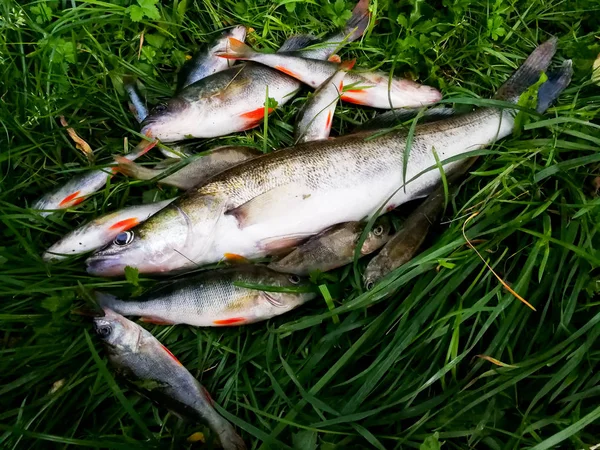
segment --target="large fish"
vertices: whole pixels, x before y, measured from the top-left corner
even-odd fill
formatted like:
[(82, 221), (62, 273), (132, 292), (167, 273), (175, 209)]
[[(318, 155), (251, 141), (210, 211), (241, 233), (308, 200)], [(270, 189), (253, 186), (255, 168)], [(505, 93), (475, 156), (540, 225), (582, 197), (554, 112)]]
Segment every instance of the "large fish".
[[(402, 78), (390, 78), (388, 74), (381, 72), (353, 72), (346, 73), (342, 86), (345, 88), (340, 97), (343, 101), (378, 108), (386, 109), (423, 106), (437, 102), (442, 98), (441, 94), (437, 89)], [(217, 53), (224, 58), (256, 62), (278, 70), (297, 79), (314, 88), (321, 86), (339, 70), (339, 64), (332, 62), (300, 57), (293, 54), (280, 52), (268, 54), (255, 51), (241, 41), (230, 38), (230, 48), (229, 52)]]
[(247, 448), (231, 424), (213, 408), (214, 403), (207, 391), (165, 346), (160, 343), (152, 334), (135, 323), (107, 308), (104, 316), (94, 318), (94, 329), (106, 346), (109, 361), (116, 371), (130, 383), (133, 389), (179, 415), (206, 423), (217, 436), (224, 450), (241, 450)]
[[(333, 226), (314, 236), (282, 258), (269, 264), (268, 267), (279, 272), (306, 275), (316, 271), (325, 272), (335, 269), (350, 263), (354, 260), (355, 250), (364, 229), (366, 223), (358, 222), (348, 222)], [(380, 248), (390, 239), (391, 227), (388, 218), (384, 216), (378, 219), (368, 234), (361, 248), (360, 256), (364, 256), (373, 252)]]
[[(218, 173), (244, 161), (255, 157), (263, 153), (249, 147), (239, 146), (224, 146), (213, 149), (205, 155), (201, 156), (191, 157), (186, 165), (177, 171), (158, 180), (158, 184), (173, 186), (183, 190), (187, 190), (207, 180)], [(118, 170), (124, 174), (142, 180), (150, 180), (159, 177), (165, 172), (170, 171), (170, 168), (162, 169), (153, 169), (142, 166), (122, 157), (119, 157), (115, 160), (119, 163)]]
[[(208, 271), (192, 277), (188, 277), (164, 283), (141, 297), (123, 301), (109, 294), (97, 293), (97, 298), (101, 306), (109, 308), (123, 315), (141, 317), (142, 321), (161, 324), (186, 324), (205, 327), (242, 325), (269, 319), (285, 313), (314, 298), (317, 294), (307, 291), (308, 284), (295, 275), (288, 275), (275, 272), (263, 266), (251, 265), (244, 265), (230, 268)], [(304, 288), (302, 292), (282, 292), (261, 290), (259, 286), (266, 286), (270, 288)], [(234, 284), (241, 283), (257, 286), (255, 289)]]
[[(90, 195), (101, 189), (106, 183), (108, 178), (112, 177), (116, 172), (114, 165), (107, 168), (91, 170), (73, 178), (63, 185), (42, 196), (32, 204), (32, 209), (37, 210), (38, 214), (45, 217), (55, 211), (69, 208), (77, 205), (83, 201)], [(156, 145), (156, 142), (149, 142), (143, 139), (134, 150), (123, 157), (128, 160), (133, 161), (147, 152)]]
[[(125, 246), (114, 244), (98, 252), (88, 259), (88, 272), (99, 275), (122, 275), (126, 265), (137, 267), (143, 273), (157, 273), (194, 267), (219, 261), (227, 253), (238, 254), (250, 259), (272, 254), (282, 249), (293, 247), (303, 240), (337, 223), (361, 220), (427, 194), (441, 180), (433, 149), (441, 161), (457, 157), (490, 144), (512, 133), (517, 111), (513, 108), (486, 107), (460, 116), (416, 126), (403, 180), (408, 129), (397, 130), (375, 136), (368, 132), (327, 140), (309, 142), (254, 158), (212, 177), (206, 184), (197, 186), (140, 226), (129, 231), (132, 237)], [(522, 93), (537, 82), (542, 72), (547, 69), (556, 50), (556, 40), (552, 39), (538, 47), (500, 90), (496, 98), (515, 104)], [(572, 71), (570, 61), (566, 61), (557, 77), (551, 76), (538, 92), (538, 105), (540, 112), (568, 85)], [(460, 161), (443, 164), (448, 173), (460, 165)], [(412, 181), (420, 172), (426, 172)]]
[(239, 25), (227, 30), (226, 30), (215, 40), (209, 45), (197, 52), (195, 56), (184, 65), (178, 76), (178, 82), (177, 89), (178, 91), (208, 76), (226, 69), (232, 66), (231, 62), (225, 63), (216, 56), (217, 52), (227, 51), (229, 39), (231, 37), (244, 42), (246, 35), (246, 27)]
[[(299, 81), (274, 69), (258, 64), (246, 63), (210, 75), (187, 86), (167, 102), (157, 105), (143, 123), (142, 132), (167, 143), (190, 138), (205, 138), (216, 137), (253, 128), (263, 123), (265, 111), (270, 114), (275, 108), (264, 106), (268, 98), (274, 99), (280, 106), (291, 100), (302, 85)], [(285, 47), (290, 51), (300, 50), (299, 46), (308, 43), (305, 39), (291, 39)], [(354, 11), (364, 23), (366, 7), (363, 1), (360, 11)], [(351, 35), (352, 40), (360, 37), (358, 32), (362, 33), (366, 27), (354, 25), (356, 32)], [(349, 20), (354, 21), (355, 15)]]
[(119, 234), (141, 223), (173, 201), (175, 199), (171, 199), (148, 204), (129, 206), (95, 219), (72, 231), (49, 248), (43, 255), (44, 261), (58, 261), (68, 257), (82, 254), (103, 247), (114, 240)]
[(296, 142), (301, 143), (329, 138), (334, 113), (339, 99), (342, 94), (343, 80), (347, 73), (354, 65), (354, 61), (349, 61), (344, 63), (340, 64), (339, 69), (321, 86), (315, 91), (313, 95), (304, 105), (300, 111), (296, 126), (295, 135)]

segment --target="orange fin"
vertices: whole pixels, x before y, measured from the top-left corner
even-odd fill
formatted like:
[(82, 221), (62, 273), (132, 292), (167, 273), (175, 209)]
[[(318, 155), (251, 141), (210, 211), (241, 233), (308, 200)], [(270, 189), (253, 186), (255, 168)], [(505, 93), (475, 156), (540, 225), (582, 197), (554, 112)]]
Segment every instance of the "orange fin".
[(126, 231), (127, 230), (134, 227), (139, 224), (139, 223), (138, 219), (134, 217), (135, 218), (130, 218), (122, 220), (112, 225), (109, 229), (112, 230)]
[(332, 112), (330, 111), (328, 111), (328, 117), (327, 115), (326, 125), (325, 125), (328, 130), (331, 126), (332, 120)]
[(161, 346), (166, 352), (175, 362), (181, 366), (183, 366), (183, 365), (173, 354), (168, 348), (161, 344), (160, 344)]
[(213, 324), (218, 325), (224, 326), (233, 325), (237, 325), (246, 322), (246, 319), (241, 317), (236, 317), (234, 318), (215, 320), (214, 319)]
[(210, 404), (210, 405), (214, 407), (214, 401), (212, 398), (212, 397), (206, 388), (202, 385), (201, 386), (202, 392), (203, 392)]
[(328, 59), (329, 62), (337, 63), (341, 63), (341, 58), (340, 56), (336, 54), (332, 54)]
[[(264, 117), (264, 107), (262, 107), (255, 110), (245, 113), (241, 114), (240, 117), (251, 120), (253, 122), (259, 121), (263, 119)], [(272, 108), (268, 108), (268, 114), (272, 113), (274, 109)]]
[(241, 255), (232, 253), (224, 253), (224, 257), (229, 263), (242, 264), (250, 264), (251, 262), (250, 260)]
[(158, 325), (172, 325), (175, 323), (161, 319), (149, 316), (145, 317), (141, 317), (140, 320), (141, 322), (153, 324)]
[(346, 71), (347, 71), (351, 70), (354, 66), (356, 62), (356, 59), (351, 59), (353, 60), (348, 60), (341, 63), (340, 65), (340, 69)]
[(60, 207), (66, 207), (73, 206), (83, 201), (83, 197), (78, 198), (80, 191), (77, 191), (65, 197), (58, 205)]
[(277, 64), (274, 68), (294, 78), (298, 79), (302, 78), (298, 74), (291, 70), (286, 68), (286, 67), (278, 65)]
[(243, 42), (235, 38), (231, 37), (228, 40), (228, 47), (226, 51), (222, 52), (216, 53), (217, 56), (227, 59), (246, 59), (255, 52), (247, 45)]
[(366, 92), (363, 90), (348, 90), (343, 92), (340, 98), (344, 101), (355, 104), (363, 105), (367, 104), (365, 96)]

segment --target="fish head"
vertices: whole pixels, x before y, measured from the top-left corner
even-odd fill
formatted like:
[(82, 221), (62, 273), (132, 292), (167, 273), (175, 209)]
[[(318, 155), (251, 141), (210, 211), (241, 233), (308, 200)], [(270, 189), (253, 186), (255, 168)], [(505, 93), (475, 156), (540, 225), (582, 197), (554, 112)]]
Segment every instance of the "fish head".
[(391, 237), (392, 227), (389, 218), (384, 216), (377, 219), (368, 234), (363, 244), (361, 251), (362, 255), (366, 255), (371, 253), (382, 247)]
[[(291, 309), (315, 298), (317, 294), (312, 290), (312, 286), (308, 279), (299, 276), (294, 274), (287, 274), (270, 271), (271, 273), (265, 276), (261, 283), (270, 286), (290, 289), (288, 292), (263, 291), (263, 295), (271, 305), (277, 308), (282, 308)], [(293, 289), (298, 289), (294, 293)]]
[(195, 129), (197, 120), (194, 114), (190, 114), (192, 107), (191, 103), (181, 96), (177, 96), (163, 103), (159, 104), (152, 109), (150, 113), (142, 123), (142, 128), (141, 133), (148, 137), (157, 139), (163, 142), (173, 142), (185, 139), (190, 137), (190, 130)]
[(103, 308), (104, 312), (104, 316), (94, 317), (94, 328), (96, 333), (99, 337), (107, 346), (111, 354), (134, 353), (138, 352), (142, 341), (143, 329), (137, 324), (108, 308)]

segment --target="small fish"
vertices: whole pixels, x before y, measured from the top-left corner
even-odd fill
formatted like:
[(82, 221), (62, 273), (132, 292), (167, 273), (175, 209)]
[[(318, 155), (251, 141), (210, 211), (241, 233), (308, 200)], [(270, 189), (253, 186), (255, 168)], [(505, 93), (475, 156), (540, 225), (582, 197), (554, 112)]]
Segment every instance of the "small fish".
[[(441, 94), (437, 89), (405, 79), (393, 78), (382, 72), (348, 72), (345, 77), (343, 84), (344, 90), (340, 98), (348, 102), (377, 108), (386, 109), (423, 106), (437, 102), (442, 98)], [(223, 58), (256, 62), (278, 70), (314, 88), (318, 88), (339, 69), (339, 64), (331, 62), (305, 58), (288, 53), (276, 53), (268, 54), (255, 51), (241, 41), (230, 38), (230, 51), (217, 54)]]
[[(130, 231), (134, 237), (125, 245), (111, 245), (92, 255), (87, 261), (89, 273), (104, 276), (122, 276), (127, 265), (135, 267), (142, 273), (163, 273), (188, 269), (220, 261), (225, 253), (233, 253), (251, 259), (267, 256), (298, 245), (304, 240), (338, 223), (362, 220), (427, 194), (440, 180), (436, 156), (442, 161), (454, 160), (443, 165), (447, 175), (460, 166), (460, 158), (510, 135), (513, 131), (516, 113), (514, 108), (484, 107), (462, 115), (424, 124), (416, 125), (407, 162), (405, 158), (409, 130), (399, 129), (373, 136), (372, 132), (359, 133), (326, 140), (309, 142), (259, 156), (237, 165), (192, 188), (174, 202), (142, 224)], [(552, 39), (538, 47), (500, 89), (496, 97), (507, 102), (517, 103), (520, 95), (539, 80), (541, 73), (547, 69), (556, 50), (556, 40)], [(570, 60), (560, 68), (558, 76), (549, 76), (547, 82), (538, 89), (538, 108), (540, 113), (568, 85), (572, 71)]]
[[(243, 161), (256, 157), (262, 153), (249, 147), (237, 146), (224, 146), (213, 149), (207, 154), (203, 156), (189, 158), (189, 162), (182, 168), (177, 171), (158, 180), (158, 184), (173, 186), (183, 190), (187, 190), (217, 174)], [(152, 169), (142, 166), (122, 157), (114, 158), (119, 164), (118, 168), (120, 172), (131, 177), (142, 180), (150, 180), (159, 177), (165, 172), (171, 171), (168, 167), (165, 169)]]
[(242, 283), (279, 288), (289, 288), (308, 287), (308, 283), (296, 276), (278, 273), (260, 265), (241, 265), (230, 268), (208, 271), (195, 276), (168, 282), (140, 297), (125, 301), (120, 300), (109, 294), (97, 293), (96, 297), (100, 305), (127, 316), (140, 316), (142, 321), (160, 324), (185, 324), (202, 327), (233, 326), (248, 324), (269, 319), (287, 312), (314, 298), (316, 294), (312, 292), (275, 292), (238, 286), (234, 283)]
[(97, 218), (72, 231), (49, 248), (43, 255), (44, 261), (55, 262), (73, 256), (78, 255), (98, 249), (113, 241), (121, 232), (128, 230), (141, 223), (173, 201), (173, 199), (142, 205), (130, 206)]
[(214, 409), (214, 402), (206, 390), (170, 351), (155, 338), (152, 334), (135, 323), (105, 307), (103, 317), (94, 317), (94, 327), (97, 334), (104, 343), (107, 351), (109, 363), (136, 391), (181, 416), (206, 423), (218, 437), (224, 450), (244, 450), (246, 446), (231, 424)]
[[(106, 183), (108, 178), (112, 177), (115, 172), (114, 167), (107, 168), (91, 170), (73, 178), (65, 184), (46, 194), (41, 197), (33, 203), (32, 207), (40, 216), (45, 217), (49, 215), (56, 210), (66, 209), (77, 205), (86, 199), (86, 197), (100, 190)], [(149, 142), (143, 139), (133, 151), (124, 156), (124, 158), (133, 161), (147, 152), (156, 145), (156, 142)]]
[(339, 65), (339, 70), (332, 75), (326, 82), (315, 91), (313, 95), (304, 105), (299, 114), (299, 118), (296, 125), (295, 138), (297, 143), (319, 140), (328, 138), (330, 134), (333, 116), (335, 111), (338, 100), (342, 94), (343, 80), (347, 72), (354, 65), (354, 61), (349, 61)]
[(179, 74), (178, 79), (177, 91), (178, 91), (208, 76), (226, 69), (232, 66), (231, 62), (227, 63), (214, 54), (218, 52), (227, 51), (228, 45), (228, 38), (232, 37), (241, 41), (245, 40), (247, 31), (244, 26), (239, 25), (224, 31), (218, 38), (205, 48), (197, 52), (195, 56), (185, 64)]
[(131, 77), (124, 77), (123, 82), (123, 86), (129, 98), (128, 106), (138, 123), (140, 123), (147, 117), (148, 113), (148, 109), (146, 103), (142, 96), (139, 92), (136, 85), (136, 81)]
[[(281, 259), (270, 263), (268, 267), (279, 272), (306, 275), (315, 271), (326, 272), (351, 263), (354, 259), (354, 252), (365, 226), (365, 222), (347, 222), (332, 227), (314, 236)], [(388, 219), (384, 216), (377, 220), (363, 243), (360, 254), (364, 256), (373, 252), (385, 244), (390, 238), (391, 227)]]

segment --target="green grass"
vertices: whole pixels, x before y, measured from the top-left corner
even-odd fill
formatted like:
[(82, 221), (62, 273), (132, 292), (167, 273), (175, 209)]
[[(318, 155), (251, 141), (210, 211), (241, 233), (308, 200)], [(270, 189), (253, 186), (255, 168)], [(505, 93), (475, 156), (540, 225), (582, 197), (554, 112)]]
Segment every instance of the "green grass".
[[(441, 88), (447, 99), (469, 104), (489, 97), (535, 46), (552, 34), (560, 38), (558, 58), (573, 58), (575, 74), (572, 84), (544, 117), (528, 117), (520, 134), (494, 145), (476, 164), (449, 204), (444, 223), (436, 228), (423, 253), (365, 294), (350, 266), (322, 280), (333, 300), (333, 310), (323, 298), (267, 323), (223, 330), (157, 326), (151, 329), (204, 384), (252, 448), (296, 449), (439, 448), (515, 449), (583, 448), (600, 443), (600, 300), (600, 200), (591, 183), (600, 173), (600, 88), (590, 82), (592, 61), (600, 51), (598, 36), (600, 8), (595, 0), (561, 0), (372, 1), (374, 21), (362, 41), (346, 46), (341, 58), (357, 58), (357, 65), (405, 74)], [(41, 251), (78, 224), (118, 207), (173, 196), (175, 191), (117, 177), (106, 188), (76, 209), (41, 219), (27, 208), (37, 196), (90, 166), (85, 156), (75, 149), (57, 120), (62, 114), (95, 151), (100, 166), (122, 151), (124, 137), (136, 141), (137, 124), (128, 112), (120, 79), (133, 73), (144, 83), (150, 104), (172, 93), (177, 69), (197, 45), (211, 40), (224, 25), (240, 23), (255, 29), (248, 40), (256, 48), (275, 49), (289, 34), (331, 32), (353, 5), (342, 0), (326, 9), (318, 2), (219, 1), (178, 1), (149, 10), (141, 22), (132, 22), (128, 0), (29, 2), (0, 1), (0, 213), (2, 240), (0, 244), (0, 449), (85, 447), (124, 449), (200, 447), (185, 440), (203, 427), (184, 422), (125, 388), (107, 369), (102, 348), (85, 319), (70, 314), (70, 309), (82, 305), (96, 287), (131, 292), (137, 288), (124, 281), (88, 277), (81, 259), (53, 267), (42, 263)], [(206, 142), (206, 148), (235, 141), (273, 150), (291, 143), (294, 118), (306, 92), (271, 116), (266, 127)], [(373, 115), (374, 111), (343, 104), (336, 113), (335, 133), (346, 133)], [(480, 213), (466, 225), (466, 234), (498, 274), (537, 309), (535, 313), (508, 293), (463, 239), (462, 225), (473, 212)], [(476, 355), (490, 356), (510, 366), (499, 367)], [(158, 160), (158, 152), (146, 156), (144, 161)], [(141, 32), (146, 37), (138, 60)]]

